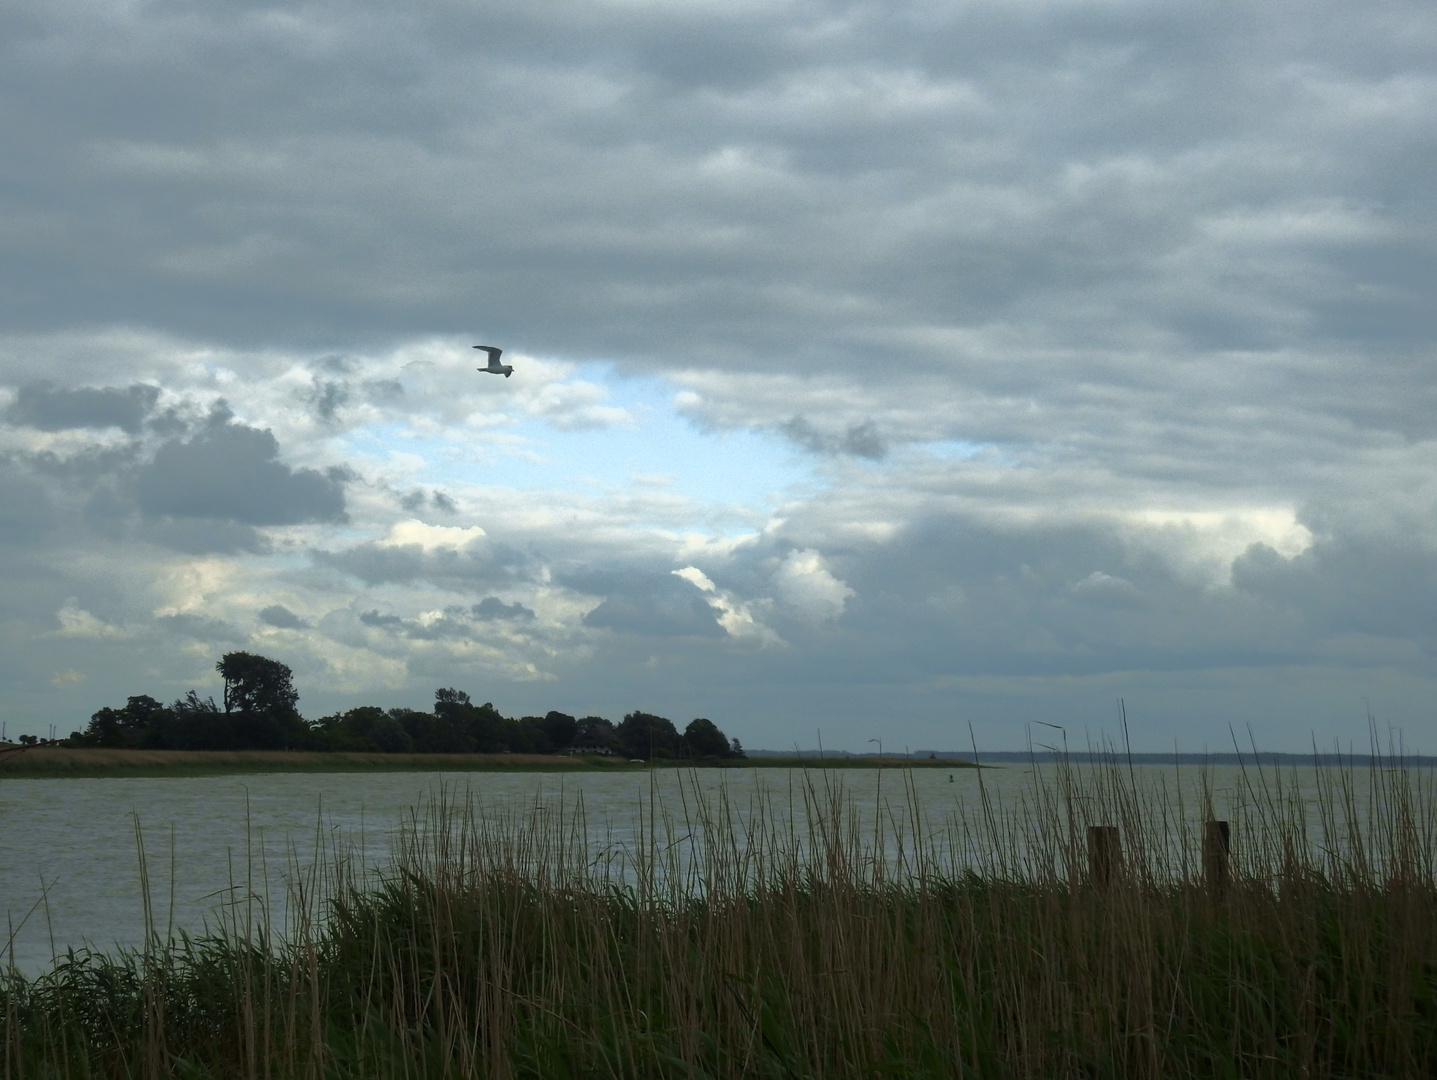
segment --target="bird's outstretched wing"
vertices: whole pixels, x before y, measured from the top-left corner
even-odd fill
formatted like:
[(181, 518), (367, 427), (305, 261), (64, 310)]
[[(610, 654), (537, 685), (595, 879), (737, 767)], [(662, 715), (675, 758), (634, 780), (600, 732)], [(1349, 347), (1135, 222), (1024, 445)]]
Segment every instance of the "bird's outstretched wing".
[(503, 375), (507, 378), (513, 373), (513, 366), (501, 364), (500, 360), (503, 350), (496, 347), (480, 345), (475, 345), (474, 348), (486, 352), (488, 356), (487, 366), (477, 369), (481, 372)]

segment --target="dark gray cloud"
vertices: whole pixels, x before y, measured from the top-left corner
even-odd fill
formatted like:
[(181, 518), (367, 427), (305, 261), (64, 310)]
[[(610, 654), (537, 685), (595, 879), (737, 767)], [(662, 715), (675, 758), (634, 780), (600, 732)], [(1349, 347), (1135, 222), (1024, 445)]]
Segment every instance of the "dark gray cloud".
[(150, 417), (146, 425), (149, 431), (161, 437), (165, 437), (183, 434), (189, 430), (190, 424), (178, 409), (172, 407)]
[(360, 622), (365, 625), (378, 628), (397, 628), (402, 626), (404, 621), (401, 617), (394, 615), (383, 615), (377, 609), (361, 613), (359, 617)]
[(498, 598), (490, 596), (472, 606), (472, 614), (474, 618), (484, 621), (501, 620), (514, 620), (531, 621), (535, 619), (535, 612), (517, 601), (511, 604), (506, 604)]
[(285, 607), (281, 605), (276, 604), (265, 607), (258, 612), (258, 617), (266, 624), (281, 629), (304, 629), (310, 625), (307, 621)]
[(458, 512), (458, 505), (453, 498), (440, 490), (428, 491), (420, 488), (403, 494), (399, 501), (402, 508), (412, 513), (418, 513), (428, 506), (444, 514), (453, 514)]
[(714, 610), (692, 584), (669, 573), (632, 573), (574, 575), (567, 583), (581, 591), (604, 596), (600, 604), (584, 616), (583, 625), (646, 637), (697, 637), (722, 638), (724, 634)]
[(496, 598), (490, 597), (478, 604), (467, 606), (449, 606), (437, 618), (407, 619), (391, 614), (381, 614), (377, 609), (364, 612), (358, 616), (361, 624), (412, 640), (421, 641), (471, 640), (486, 640), (493, 633), (483, 625), (497, 620), (512, 621), (532, 621), (535, 617), (534, 612), (520, 604), (506, 605)]
[(371, 586), (389, 583), (402, 584), (426, 581), (464, 590), (487, 589), (503, 582), (523, 579), (532, 561), (519, 551), (502, 545), (493, 545), (481, 540), (467, 545), (463, 549), (441, 548), (426, 550), (418, 544), (400, 545), (365, 543), (340, 551), (316, 550), (312, 556), (318, 565), (339, 570)]
[(325, 422), (333, 422), (340, 408), (349, 403), (351, 396), (349, 389), (344, 383), (331, 380), (326, 380), (316, 377), (307, 398), (319, 419)]
[(1301, 614), (1308, 634), (1318, 639), (1351, 633), (1421, 643), (1425, 650), (1437, 656), (1437, 551), (1414, 537), (1400, 538), (1356, 535), (1321, 536), (1307, 551), (1288, 561), (1267, 545), (1255, 544), (1232, 564), (1233, 585), (1279, 608)]
[[(269, 542), (253, 525), (213, 518), (163, 517), (138, 521), (132, 534), (137, 538), (176, 551), (194, 555), (217, 554), (264, 554), (272, 550)], [(97, 513), (103, 501), (90, 504)]]
[(123, 388), (91, 388), (68, 389), (47, 382), (22, 385), (5, 415), (9, 422), (45, 431), (116, 428), (131, 434), (138, 434), (158, 401), (160, 390), (155, 386), (139, 384)]
[(841, 434), (827, 435), (819, 431), (803, 415), (796, 415), (779, 427), (782, 434), (794, 443), (811, 452), (830, 454), (846, 454), (879, 461), (888, 453), (888, 444), (880, 437), (876, 424), (871, 420), (849, 425)]
[(139, 443), (131, 442), (119, 447), (84, 447), (65, 456), (48, 451), (26, 456), (25, 462), (38, 475), (59, 480), (66, 485), (86, 488), (127, 472), (141, 460), (143, 453)]
[(292, 468), (279, 461), (279, 444), (271, 432), (238, 424), (219, 413), (205, 429), (187, 440), (169, 440), (158, 449), (152, 462), (138, 470), (135, 483), (136, 502), (147, 517), (210, 518), (254, 526), (345, 520), (344, 473), (333, 470), (324, 473), (310, 468)]

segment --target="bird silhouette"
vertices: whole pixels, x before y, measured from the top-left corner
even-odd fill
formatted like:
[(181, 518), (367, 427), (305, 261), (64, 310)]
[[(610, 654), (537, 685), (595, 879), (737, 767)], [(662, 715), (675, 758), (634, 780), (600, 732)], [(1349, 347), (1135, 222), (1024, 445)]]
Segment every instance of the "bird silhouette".
[(482, 345), (475, 345), (474, 348), (484, 351), (488, 356), (488, 363), (486, 367), (478, 368), (479, 371), (509, 377), (513, 372), (513, 365), (505, 365), (500, 363), (500, 357), (504, 351), (500, 348)]

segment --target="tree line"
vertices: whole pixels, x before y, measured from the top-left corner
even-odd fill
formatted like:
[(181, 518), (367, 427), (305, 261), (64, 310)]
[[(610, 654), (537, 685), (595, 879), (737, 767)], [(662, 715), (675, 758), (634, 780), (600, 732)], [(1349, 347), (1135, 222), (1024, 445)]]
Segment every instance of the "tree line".
[(710, 719), (696, 718), (680, 733), (670, 719), (638, 711), (628, 714), (617, 724), (598, 716), (575, 717), (553, 710), (543, 716), (503, 717), (491, 703), (474, 704), (468, 693), (451, 688), (436, 689), (433, 711), (365, 706), (310, 721), (299, 714), (291, 669), (279, 661), (246, 652), (229, 652), (215, 665), (224, 682), (222, 705), (192, 690), (168, 706), (147, 695), (130, 696), (123, 708), (104, 707), (93, 714), (86, 729), (60, 741), (66, 746), (217, 750), (257, 749), (399, 753), (586, 753), (615, 754), (646, 761), (656, 758), (708, 760), (745, 756), (739, 740), (728, 738)]

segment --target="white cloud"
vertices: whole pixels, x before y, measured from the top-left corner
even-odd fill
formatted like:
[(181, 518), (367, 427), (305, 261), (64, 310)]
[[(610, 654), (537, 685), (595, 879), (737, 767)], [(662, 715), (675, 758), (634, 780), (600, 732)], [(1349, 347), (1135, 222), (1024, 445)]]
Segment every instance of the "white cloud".
[(702, 591), (711, 593), (716, 592), (716, 587), (710, 578), (694, 566), (687, 566), (671, 572), (675, 575), (688, 581)]
[(706, 600), (716, 613), (717, 621), (729, 637), (739, 641), (765, 647), (786, 644), (773, 629), (762, 622), (754, 612), (755, 605), (741, 601), (730, 591), (718, 589), (712, 580), (696, 567), (688, 566), (671, 572), (676, 576), (688, 581), (707, 595)]
[(803, 619), (815, 624), (835, 621), (842, 616), (848, 600), (855, 592), (828, 570), (819, 552), (810, 549), (791, 551), (774, 573), (774, 585), (780, 599)]
[(80, 608), (76, 599), (72, 597), (54, 614), (60, 625), (60, 630), (52, 632), (55, 637), (96, 640), (119, 639), (129, 636), (124, 628), (103, 621), (87, 611)]
[(393, 524), (385, 536), (378, 542), (379, 546), (388, 547), (417, 546), (426, 552), (441, 549), (458, 550), (487, 535), (481, 526), (466, 527), (431, 525), (415, 519), (410, 519)]

